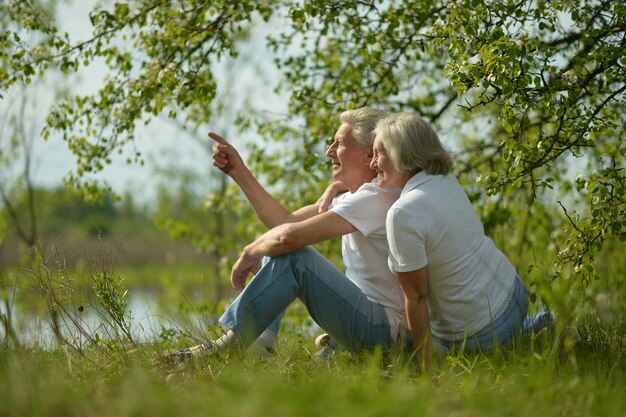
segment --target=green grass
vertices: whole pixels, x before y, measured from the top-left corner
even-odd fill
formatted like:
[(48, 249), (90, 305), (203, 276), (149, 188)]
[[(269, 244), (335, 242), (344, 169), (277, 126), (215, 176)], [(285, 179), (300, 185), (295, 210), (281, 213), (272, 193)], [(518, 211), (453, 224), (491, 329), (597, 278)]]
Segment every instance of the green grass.
[[(437, 356), (429, 374), (419, 373), (406, 353), (393, 352), (383, 360), (377, 353), (354, 354), (343, 352), (326, 362), (312, 360), (315, 349), (312, 338), (303, 331), (310, 320), (300, 302), (288, 309), (281, 331), (277, 356), (266, 363), (256, 363), (244, 358), (227, 357), (196, 363), (173, 375), (152, 368), (151, 361), (166, 349), (196, 343), (192, 338), (210, 334), (213, 329), (181, 320), (188, 331), (163, 334), (153, 342), (135, 347), (122, 337), (115, 340), (83, 339), (80, 352), (68, 345), (51, 350), (5, 345), (0, 331), (0, 417), (59, 416), (152, 416), (156, 417), (193, 416), (342, 416), (346, 417), (383, 416), (599, 416), (623, 416), (626, 409), (626, 323), (618, 273), (611, 283), (597, 283), (597, 291), (617, 296), (600, 315), (587, 301), (560, 309), (556, 328), (533, 337), (519, 338), (513, 345), (492, 353), (470, 356)], [(206, 313), (207, 304), (216, 314), (224, 305), (207, 302), (195, 304), (191, 295), (201, 290), (201, 298), (215, 298), (216, 278), (205, 274), (203, 265), (190, 265), (180, 268), (119, 268), (114, 276), (122, 275), (131, 291), (144, 287), (164, 288), (158, 295), (163, 305), (178, 305), (166, 314)], [(53, 271), (50, 276), (52, 282), (60, 282), (74, 271)], [(32, 302), (42, 297), (33, 295), (17, 303)], [(227, 295), (227, 282), (220, 289)]]
[(310, 354), (314, 349), (312, 341), (296, 333), (282, 335), (279, 345), (278, 355), (267, 363), (256, 363), (244, 358), (228, 357), (196, 363), (173, 375), (152, 368), (150, 362), (166, 345), (157, 343), (143, 346), (133, 350), (112, 346), (103, 349), (87, 348), (80, 354), (67, 347), (52, 351), (32, 350), (0, 350), (0, 416), (238, 416), (452, 416), (623, 416), (626, 409), (625, 359), (626, 347), (624, 320), (604, 326), (592, 321), (578, 323), (576, 328), (557, 330), (517, 340), (514, 346), (484, 355), (437, 357), (430, 373), (420, 375), (405, 354), (394, 352), (384, 360), (377, 353), (358, 354), (342, 353), (326, 362), (313, 361)]

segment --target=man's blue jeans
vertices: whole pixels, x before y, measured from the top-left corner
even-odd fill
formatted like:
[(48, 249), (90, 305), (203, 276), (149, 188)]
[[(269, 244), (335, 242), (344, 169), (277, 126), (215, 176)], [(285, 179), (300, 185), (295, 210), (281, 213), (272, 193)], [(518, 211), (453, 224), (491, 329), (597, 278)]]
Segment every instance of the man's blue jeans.
[(391, 329), (384, 308), (379, 304), (367, 298), (365, 294), (337, 268), (310, 246), (278, 257), (268, 259), (259, 271), (221, 317), (220, 322), (236, 333), (242, 346), (246, 349), (272, 323), (272, 330), (277, 329), (278, 324), (277, 319), (290, 303), (298, 298), (303, 302), (314, 321), (327, 332), (343, 347), (349, 349), (372, 348), (376, 346), (390, 347), (392, 343)]

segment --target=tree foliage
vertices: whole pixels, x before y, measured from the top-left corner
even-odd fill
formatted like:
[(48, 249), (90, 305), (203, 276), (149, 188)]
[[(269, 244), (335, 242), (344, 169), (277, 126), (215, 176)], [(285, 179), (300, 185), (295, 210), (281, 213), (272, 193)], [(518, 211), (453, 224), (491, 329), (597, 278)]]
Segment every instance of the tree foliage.
[[(93, 193), (96, 185), (88, 174), (102, 170), (115, 151), (134, 140), (136, 126), (164, 113), (194, 129), (209, 122), (216, 91), (213, 63), (237, 55), (240, 38), (259, 17), (276, 28), (267, 40), (276, 54), (276, 66), (284, 75), (280, 88), (290, 93), (289, 115), (283, 120), (262, 122), (259, 131), (266, 139), (280, 142), (278, 154), (258, 145), (251, 159), (254, 168), (298, 191), (325, 177), (321, 154), (336, 126), (337, 114), (344, 109), (372, 104), (393, 111), (416, 111), (434, 124), (456, 154), (456, 172), (488, 225), (503, 222), (503, 214), (523, 219), (526, 231), (538, 227), (553, 241), (555, 273), (564, 265), (575, 267), (586, 281), (595, 275), (594, 259), (606, 239), (626, 240), (625, 170), (626, 148), (623, 143), (626, 108), (626, 6), (621, 2), (599, 0), (505, 1), (455, 0), (360, 1), (280, 0), (252, 1), (172, 1), (140, 0), (92, 10), (93, 37), (78, 42), (59, 32), (49, 11), (38, 1), (10, 1), (0, 41), (0, 95), (18, 80), (25, 81), (52, 66), (70, 73), (96, 60), (106, 63), (109, 72), (102, 88), (94, 95), (67, 98), (49, 114), (46, 135), (59, 131), (79, 160), (69, 179), (69, 184)], [(21, 40), (23, 31), (38, 32), (38, 41), (27, 45)], [(302, 167), (310, 175), (294, 181)], [(533, 246), (529, 236), (516, 240)]]
[[(593, 273), (592, 260), (604, 241), (611, 234), (625, 241), (624, 162), (626, 151), (623, 142), (625, 91), (626, 7), (615, 2), (541, 1), (459, 1), (347, 2), (308, 2), (291, 8), (292, 30), (273, 40), (277, 49), (286, 51), (297, 38), (302, 50), (279, 61), (282, 67), (288, 68), (286, 85), (296, 91), (292, 97), (292, 110), (302, 114), (323, 114), (343, 108), (371, 104), (394, 110), (418, 112), (438, 126), (442, 136), (454, 128), (460, 140), (456, 173), (478, 179), (479, 184), (473, 188), (491, 195), (504, 195), (510, 187), (515, 196), (524, 196), (532, 202), (539, 196), (551, 196), (573, 192), (575, 201), (560, 214), (568, 219), (568, 238), (561, 243), (558, 260)], [(315, 116), (310, 116), (312, 129), (317, 129)]]

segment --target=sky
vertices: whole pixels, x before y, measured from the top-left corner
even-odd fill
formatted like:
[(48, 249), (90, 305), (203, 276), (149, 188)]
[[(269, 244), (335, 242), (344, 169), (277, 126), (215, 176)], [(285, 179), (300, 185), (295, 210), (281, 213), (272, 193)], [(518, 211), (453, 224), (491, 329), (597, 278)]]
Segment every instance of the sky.
[[(215, 125), (194, 133), (184, 132), (176, 128), (164, 115), (147, 126), (138, 129), (134, 146), (143, 154), (145, 165), (127, 164), (125, 160), (135, 152), (132, 146), (127, 146), (122, 156), (114, 153), (112, 163), (95, 177), (111, 185), (116, 193), (123, 195), (128, 192), (132, 193), (135, 201), (145, 205), (152, 201), (160, 185), (168, 186), (166, 178), (155, 174), (157, 170), (164, 168), (195, 171), (204, 176), (218, 171), (211, 164), (211, 156), (199, 142), (204, 140), (209, 141), (207, 130), (224, 129), (224, 121), (216, 120)], [(273, 88), (278, 81), (279, 74), (272, 61), (273, 57), (264, 40), (270, 27), (266, 24), (261, 24), (250, 42), (243, 47), (244, 52), (257, 67), (261, 67), (267, 79), (258, 82), (256, 73), (247, 65), (236, 76), (236, 83), (228, 82), (225, 72), (226, 62), (218, 63), (215, 73), (219, 94), (228, 94), (240, 98), (234, 106), (240, 107), (244, 99), (256, 109), (280, 114), (286, 112), (288, 97), (275, 94)], [(67, 144), (58, 137), (51, 137), (47, 142), (36, 142), (33, 175), (35, 185), (47, 187), (62, 187), (63, 179), (75, 164), (75, 158), (67, 148)], [(60, 4), (58, 11), (63, 30), (67, 31), (74, 41), (88, 39), (92, 30), (89, 13), (98, 2), (93, 0), (76, 0)], [(96, 61), (73, 77), (66, 80), (71, 87), (71, 94), (93, 94), (100, 87), (107, 68)], [(235, 138), (228, 138), (246, 157), (245, 144), (260, 140), (253, 131)], [(53, 98), (45, 93), (39, 93), (37, 115), (32, 116), (43, 124), (45, 103), (51, 103)]]

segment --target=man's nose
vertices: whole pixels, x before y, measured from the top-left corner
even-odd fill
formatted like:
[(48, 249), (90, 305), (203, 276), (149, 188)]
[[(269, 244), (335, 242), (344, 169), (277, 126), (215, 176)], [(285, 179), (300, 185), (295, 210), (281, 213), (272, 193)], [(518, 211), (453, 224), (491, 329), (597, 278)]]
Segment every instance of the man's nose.
[(326, 154), (326, 156), (330, 157), (334, 156), (336, 148), (335, 143), (334, 141), (328, 148)]

